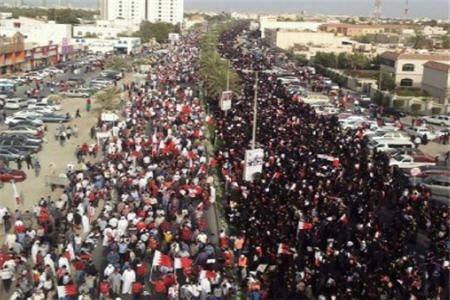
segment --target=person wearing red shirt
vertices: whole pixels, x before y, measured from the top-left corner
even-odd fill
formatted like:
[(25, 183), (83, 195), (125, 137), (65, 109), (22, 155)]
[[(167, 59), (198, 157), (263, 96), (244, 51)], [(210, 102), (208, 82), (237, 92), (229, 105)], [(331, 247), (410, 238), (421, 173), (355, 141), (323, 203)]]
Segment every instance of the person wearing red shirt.
[(136, 269), (135, 270), (136, 274), (136, 278), (138, 282), (144, 282), (144, 279), (147, 269), (144, 263), (139, 261), (138, 261), (136, 265)]
[(151, 283), (155, 284), (154, 285), (154, 289), (156, 293), (162, 296), (164, 293), (165, 295), (166, 288), (165, 284), (163, 280), (158, 280)]
[(140, 297), (142, 293), (143, 289), (143, 284), (137, 281), (132, 283), (132, 292), (135, 300), (136, 299), (140, 299)]
[(100, 283), (99, 290), (100, 296), (100, 300), (106, 299), (106, 297), (109, 297), (110, 291), (110, 283), (109, 285), (108, 281), (103, 281)]

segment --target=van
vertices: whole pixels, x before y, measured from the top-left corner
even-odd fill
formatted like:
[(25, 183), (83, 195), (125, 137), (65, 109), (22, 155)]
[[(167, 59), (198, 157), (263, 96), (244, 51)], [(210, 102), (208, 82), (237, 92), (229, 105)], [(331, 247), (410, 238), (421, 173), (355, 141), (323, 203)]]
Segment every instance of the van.
[(19, 98), (12, 98), (6, 100), (4, 108), (7, 109), (21, 109), (19, 108), (27, 107), (28, 103), (28, 101), (27, 99)]
[(414, 148), (414, 144), (410, 141), (386, 139), (377, 139), (379, 140), (374, 140), (369, 142), (368, 145), (369, 149), (374, 150), (376, 147), (377, 151), (387, 152), (393, 149), (412, 149)]

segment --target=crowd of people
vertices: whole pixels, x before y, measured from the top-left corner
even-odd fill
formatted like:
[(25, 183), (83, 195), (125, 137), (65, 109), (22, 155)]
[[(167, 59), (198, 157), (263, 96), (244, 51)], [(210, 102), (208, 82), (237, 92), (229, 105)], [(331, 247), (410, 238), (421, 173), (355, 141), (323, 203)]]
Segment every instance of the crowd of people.
[(241, 25), (221, 35), (218, 47), (222, 55), (231, 61), (243, 83), (242, 95), (234, 95), (232, 107), (226, 115), (216, 106), (217, 136), (221, 146), (215, 158), (227, 188), (225, 195), (227, 215), (235, 240), (240, 242), (234, 246), (247, 263), (239, 266), (239, 284), (248, 290), (252, 299), (263, 297), (270, 299), (442, 299), (448, 297), (449, 264), (448, 255), (448, 207), (430, 201), (430, 192), (422, 188), (411, 186), (402, 172), (389, 166), (387, 157), (382, 153), (370, 153), (366, 145), (367, 141), (357, 130), (341, 130), (336, 116), (318, 116), (308, 104), (285, 97), (275, 75), (259, 71), (258, 89), (257, 147), (264, 148), (264, 164), (262, 173), (249, 182), (243, 180), (245, 149), (251, 149), (255, 73), (250, 71), (272, 70), (272, 63), (281, 59), (268, 51), (263, 56), (254, 54), (250, 49), (263, 49), (257, 36), (249, 32)]
[[(0, 256), (0, 274), (5, 292), (12, 299), (202, 299), (235, 299), (241, 290), (251, 299), (379, 299), (383, 298), (434, 299), (448, 296), (447, 222), (449, 210), (430, 201), (430, 192), (410, 185), (402, 173), (389, 167), (387, 158), (381, 153), (369, 154), (365, 139), (355, 131), (340, 131), (336, 117), (317, 116), (309, 106), (284, 96), (275, 76), (261, 72), (258, 83), (258, 111), (257, 144), (265, 153), (263, 172), (249, 182), (243, 180), (245, 149), (250, 149), (255, 74), (243, 70), (269, 70), (276, 56), (268, 52), (256, 59), (246, 48), (260, 47), (259, 40), (254, 34), (244, 33), (245, 25), (239, 25), (221, 34), (219, 48), (222, 55), (231, 60), (243, 83), (242, 94), (234, 96), (232, 109), (226, 115), (213, 104), (210, 112), (205, 111), (199, 98), (198, 62), (199, 58), (198, 33), (190, 34), (164, 52), (152, 51), (153, 61), (146, 80), (124, 84), (120, 111), (122, 120), (111, 122), (100, 120), (91, 130), (91, 138), (104, 137), (99, 143), (84, 143), (76, 149), (77, 165), (67, 167), (69, 184), (58, 199), (41, 198), (32, 211), (0, 212), (0, 216), (12, 226)], [(223, 180), (225, 212), (230, 228), (211, 233), (213, 210), (209, 209), (215, 200), (213, 173), (217, 167)], [(219, 149), (210, 158), (205, 141), (207, 124), (215, 126)], [(236, 44), (236, 36), (245, 34), (246, 43)]]
[[(214, 197), (205, 143), (205, 124), (206, 114), (199, 100), (197, 66), (199, 55), (196, 34), (192, 34), (176, 45), (171, 46), (168, 54), (157, 56), (146, 81), (124, 84), (120, 121), (110, 122), (100, 120), (91, 131), (93, 139), (106, 132), (100, 144), (86, 142), (76, 149), (78, 163), (67, 167), (68, 185), (58, 199), (41, 198), (32, 211), (16, 211), (6, 218), (13, 228), (8, 231), (4, 248), (0, 256), (0, 276), (3, 282), (4, 295), (12, 294), (10, 299), (112, 299), (118, 297), (124, 299), (214, 299), (231, 299), (236, 295), (237, 287), (231, 269), (227, 267), (217, 246), (219, 237), (208, 230), (207, 211)], [(67, 127), (60, 130), (67, 133)]]

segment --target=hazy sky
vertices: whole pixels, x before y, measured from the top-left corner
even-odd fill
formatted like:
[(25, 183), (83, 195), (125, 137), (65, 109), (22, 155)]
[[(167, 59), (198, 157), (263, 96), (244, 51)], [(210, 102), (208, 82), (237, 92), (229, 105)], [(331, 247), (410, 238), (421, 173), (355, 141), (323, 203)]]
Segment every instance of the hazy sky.
[[(343, 15), (371, 15), (374, 5), (374, 0), (185, 0), (185, 10), (196, 10), (233, 11), (251, 12), (268, 13), (297, 13), (303, 10), (309, 13), (338, 14)], [(449, 19), (449, 4), (448, 0), (409, 0), (410, 12), (410, 17), (427, 17), (445, 19)], [(405, 4), (406, 0), (382, 0), (383, 4), (382, 13), (383, 16), (396, 17), (404, 16)], [(61, 0), (62, 3), (69, 3), (75, 6), (83, 6), (98, 7), (98, 0)], [(23, 0), (27, 4), (33, 4), (37, 5), (41, 4), (43, 0)], [(58, 0), (47, 0), (47, 4), (57, 3)], [(0, 0), (0, 2), (13, 2), (16, 0)]]

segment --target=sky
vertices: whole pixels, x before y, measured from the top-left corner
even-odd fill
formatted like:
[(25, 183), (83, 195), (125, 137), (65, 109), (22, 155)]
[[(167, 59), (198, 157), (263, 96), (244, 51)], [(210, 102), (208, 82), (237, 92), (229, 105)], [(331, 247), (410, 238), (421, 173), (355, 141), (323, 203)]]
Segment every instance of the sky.
[[(310, 14), (318, 14), (316, 13), (329, 14), (368, 16), (372, 13), (374, 5), (374, 0), (185, 0), (185, 10), (220, 11), (235, 11), (265, 13), (298, 13), (303, 10)], [(410, 12), (410, 17), (426, 17), (444, 19), (449, 19), (449, 4), (448, 0), (409, 0)], [(389, 17), (404, 17), (405, 0), (382, 0), (383, 4), (382, 15)], [(63, 2), (69, 3), (75, 6), (88, 6), (94, 8), (98, 6), (98, 0), (60, 0)], [(39, 5), (43, 0), (23, 0), (27, 4), (35, 4)], [(57, 0), (47, 0), (47, 4), (57, 3)], [(15, 0), (2, 0), (6, 2)]]

